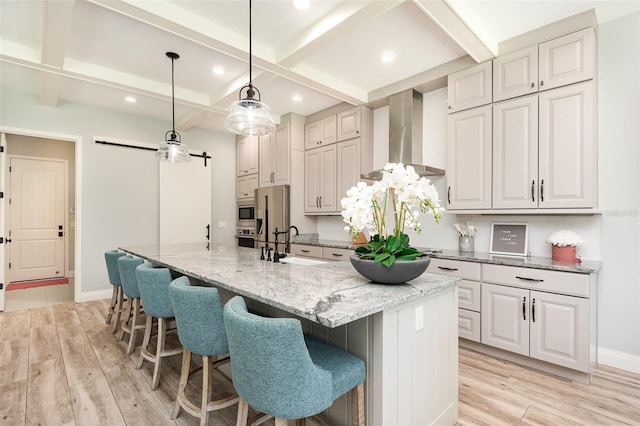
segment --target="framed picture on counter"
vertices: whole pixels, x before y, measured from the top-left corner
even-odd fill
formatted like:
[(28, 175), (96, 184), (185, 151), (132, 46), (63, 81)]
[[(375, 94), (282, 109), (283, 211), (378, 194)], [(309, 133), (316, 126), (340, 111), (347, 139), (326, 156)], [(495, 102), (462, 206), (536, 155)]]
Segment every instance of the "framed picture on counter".
[(528, 225), (525, 223), (493, 223), (491, 230), (491, 238), (490, 253), (515, 256), (527, 256), (528, 242)]

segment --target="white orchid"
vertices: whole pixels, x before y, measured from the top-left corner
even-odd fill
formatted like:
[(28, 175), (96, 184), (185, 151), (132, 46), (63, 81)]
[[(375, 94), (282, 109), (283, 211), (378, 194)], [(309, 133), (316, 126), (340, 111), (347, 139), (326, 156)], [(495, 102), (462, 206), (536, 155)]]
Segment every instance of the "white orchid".
[[(344, 228), (355, 237), (360, 231), (366, 231), (371, 234), (376, 234), (376, 242), (385, 243), (392, 236), (403, 241), (401, 248), (395, 250), (400, 252), (408, 247), (408, 237), (403, 233), (406, 226), (420, 234), (421, 230), (419, 219), (421, 213), (429, 213), (438, 222), (444, 209), (441, 208), (437, 191), (428, 179), (419, 177), (412, 166), (405, 166), (400, 163), (388, 163), (384, 168), (382, 179), (374, 183), (370, 186), (362, 181), (347, 191), (346, 196), (341, 201), (343, 221), (348, 225)], [(389, 255), (380, 244), (375, 245), (376, 260), (389, 265), (393, 263), (395, 257)], [(393, 215), (393, 229), (390, 233), (387, 224), (387, 214), (390, 208)], [(358, 252), (362, 255), (366, 249), (360, 248)]]

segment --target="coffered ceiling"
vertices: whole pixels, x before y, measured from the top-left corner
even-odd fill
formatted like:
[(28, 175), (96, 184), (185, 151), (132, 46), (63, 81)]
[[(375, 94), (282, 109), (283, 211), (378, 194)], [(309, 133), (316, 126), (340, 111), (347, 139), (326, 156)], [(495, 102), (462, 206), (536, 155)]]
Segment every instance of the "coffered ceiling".
[[(229, 104), (238, 98), (238, 89), (248, 82), (249, 18), (248, 0), (0, 0), (0, 82), (3, 87), (11, 87), (37, 95), (41, 104), (56, 108), (68, 101), (170, 120), (171, 114), (171, 63), (164, 53), (172, 50), (181, 56), (175, 63), (176, 119), (178, 129), (182, 130), (195, 126), (222, 131)], [(307, 11), (294, 10), (289, 0), (253, 0), (252, 38), (253, 42), (253, 83), (261, 92), (262, 101), (269, 105), (275, 118), (292, 111), (304, 116), (342, 102), (355, 105), (384, 103), (389, 95), (408, 88), (424, 91), (444, 86), (446, 74), (492, 58), (497, 55), (499, 43), (541, 26), (594, 8), (599, 23), (640, 10), (638, 1), (571, 1), (365, 0), (361, 1), (311, 0)], [(387, 63), (380, 61), (382, 53), (393, 53), (394, 61)], [(224, 74), (214, 74), (214, 67), (223, 68)], [(136, 103), (125, 102), (127, 96), (136, 98)]]

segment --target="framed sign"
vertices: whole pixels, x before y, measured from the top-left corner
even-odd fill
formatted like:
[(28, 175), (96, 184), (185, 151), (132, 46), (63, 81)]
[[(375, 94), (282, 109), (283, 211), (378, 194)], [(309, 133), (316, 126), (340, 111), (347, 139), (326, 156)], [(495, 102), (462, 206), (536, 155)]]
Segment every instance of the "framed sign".
[(492, 223), (490, 253), (495, 254), (513, 255), (522, 256), (527, 256), (528, 240), (528, 225), (523, 223)]

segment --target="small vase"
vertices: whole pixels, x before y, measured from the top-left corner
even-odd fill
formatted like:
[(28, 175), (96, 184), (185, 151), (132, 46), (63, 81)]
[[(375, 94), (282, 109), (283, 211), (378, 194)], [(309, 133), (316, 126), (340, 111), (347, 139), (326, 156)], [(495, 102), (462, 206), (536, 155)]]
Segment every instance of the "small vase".
[(412, 261), (404, 261), (400, 260), (395, 262), (389, 267), (387, 267), (381, 263), (377, 263), (373, 260), (359, 258), (357, 255), (351, 255), (350, 260), (356, 271), (375, 284), (400, 284), (405, 283), (416, 278), (425, 272), (430, 262), (430, 258), (425, 256), (416, 259)]

